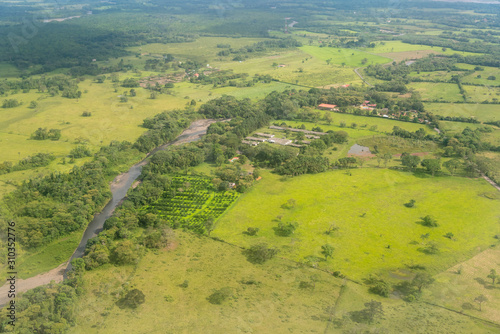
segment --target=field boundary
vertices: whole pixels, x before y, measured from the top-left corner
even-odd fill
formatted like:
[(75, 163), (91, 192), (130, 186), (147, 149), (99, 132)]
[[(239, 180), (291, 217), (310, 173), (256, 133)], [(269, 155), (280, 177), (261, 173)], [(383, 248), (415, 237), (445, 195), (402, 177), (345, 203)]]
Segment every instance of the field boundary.
[(425, 301), (421, 301), (424, 303), (428, 305), (444, 309), (448, 310), (448, 311), (456, 313), (460, 315), (466, 316), (468, 317), (494, 326), (500, 328), (500, 324), (493, 322), (489, 320), (484, 319), (465, 313), (455, 310), (448, 308), (444, 306), (440, 305)]

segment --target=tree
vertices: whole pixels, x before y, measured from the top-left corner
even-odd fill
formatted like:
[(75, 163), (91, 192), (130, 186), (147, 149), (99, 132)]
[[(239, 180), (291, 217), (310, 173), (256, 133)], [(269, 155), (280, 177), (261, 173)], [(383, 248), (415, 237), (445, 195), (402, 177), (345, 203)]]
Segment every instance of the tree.
[(444, 163), (444, 166), (449, 170), (451, 175), (453, 176), (458, 168), (463, 164), (457, 159), (453, 159)]
[(420, 162), (420, 158), (417, 156), (409, 155), (411, 154), (404, 152), (401, 156), (402, 165), (408, 167), (410, 171), (412, 171), (417, 167)]
[(388, 162), (391, 160), (392, 160), (392, 154), (388, 153), (385, 153), (383, 156), (384, 163), (384, 167), (387, 167)]
[(220, 305), (221, 304), (227, 299), (232, 296), (232, 292), (230, 287), (226, 287), (215, 291), (206, 299), (212, 304)]
[(434, 278), (429, 274), (425, 272), (418, 272), (412, 281), (412, 285), (416, 287), (417, 288), (420, 293), (421, 289), (428, 286), (434, 282)]
[(419, 222), (418, 223), (424, 226), (431, 227), (435, 227), (439, 226), (437, 223), (436, 219), (435, 219), (429, 215), (428, 215), (424, 217), (421, 217)]
[(247, 256), (247, 260), (252, 263), (261, 264), (274, 257), (278, 252), (278, 250), (274, 248), (269, 248), (266, 243), (253, 244), (249, 249), (244, 250), (243, 253)]
[(29, 107), (29, 108), (34, 109), (38, 106), (38, 103), (35, 101), (31, 101)]
[(439, 171), (441, 168), (441, 163), (439, 158), (437, 159), (424, 159), (421, 163), (421, 164), (427, 171), (431, 172), (432, 176), (436, 175), (435, 174), (435, 172)]
[(482, 303), (488, 301), (487, 297), (485, 297), (485, 296), (481, 294), (482, 295), (477, 296), (474, 300), (475, 302), (479, 304), (480, 307), (479, 310), (482, 311)]
[(212, 232), (215, 226), (214, 224), (214, 220), (213, 217), (209, 217), (209, 219), (208, 217), (204, 223), (205, 231), (206, 231), (208, 236), (210, 236), (211, 230)]
[(134, 289), (129, 291), (126, 295), (117, 302), (117, 305), (121, 308), (137, 308), (137, 307), (145, 302), (145, 296), (142, 291), (141, 291), (137, 289)]
[(491, 269), (489, 275), (486, 277), (492, 279), (492, 285), (495, 285), (495, 281), (496, 279), (500, 279), (500, 275), (497, 275), (496, 271), (495, 269)]
[(332, 257), (334, 251), (334, 247), (333, 246), (329, 244), (326, 244), (321, 246), (322, 250), (321, 252), (327, 261), (328, 257)]

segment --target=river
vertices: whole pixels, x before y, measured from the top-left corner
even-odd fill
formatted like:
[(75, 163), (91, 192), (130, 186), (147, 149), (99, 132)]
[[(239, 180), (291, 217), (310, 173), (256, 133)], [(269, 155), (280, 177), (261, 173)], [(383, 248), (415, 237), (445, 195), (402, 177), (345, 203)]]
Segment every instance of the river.
[[(88, 240), (94, 237), (103, 230), (104, 223), (113, 213), (115, 209), (123, 200), (126, 196), (127, 192), (141, 173), (143, 167), (148, 163), (148, 159), (151, 155), (172, 145), (179, 145), (198, 140), (205, 135), (210, 124), (214, 123), (217, 120), (206, 119), (195, 121), (180, 135), (174, 140), (155, 149), (148, 154), (145, 159), (132, 166), (128, 171), (117, 176), (111, 184), (110, 189), (112, 193), (112, 198), (103, 209), (100, 213), (96, 214), (87, 227), (79, 244), (68, 262), (67, 268), (64, 264), (50, 271), (24, 280), (20, 279), (16, 280), (16, 292), (23, 292), (48, 283), (52, 281), (59, 282), (66, 278), (66, 274), (71, 268), (71, 260), (82, 257)], [(10, 300), (7, 298), (8, 284), (4, 284), (0, 289), (0, 307), (6, 304)]]

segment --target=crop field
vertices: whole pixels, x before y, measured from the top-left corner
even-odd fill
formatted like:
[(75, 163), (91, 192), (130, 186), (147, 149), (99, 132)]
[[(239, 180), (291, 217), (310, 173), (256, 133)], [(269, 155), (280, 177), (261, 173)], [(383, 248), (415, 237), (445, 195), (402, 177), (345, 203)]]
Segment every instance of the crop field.
[(463, 85), (463, 87), (466, 92), (467, 99), (476, 102), (481, 102), (485, 101), (492, 102), (492, 101), (496, 102), (500, 102), (500, 87), (476, 86)]
[(454, 104), (440, 103), (424, 103), (426, 110), (434, 114), (442, 116), (463, 117), (473, 117), (479, 121), (483, 122), (492, 121), (496, 121), (500, 120), (500, 116), (499, 105), (487, 104), (466, 104), (458, 103)]
[[(107, 266), (85, 273), (85, 294), (78, 304), (76, 327), (72, 328), (72, 333), (129, 333), (133, 327), (136, 333), (151, 333), (160, 328), (167, 328), (176, 333), (200, 333), (209, 331), (215, 333), (243, 332), (268, 333), (271, 328), (273, 333), (289, 333), (289, 327), (296, 331), (324, 331), (327, 325), (325, 309), (333, 305), (338, 295), (342, 281), (318, 270), (298, 266), (292, 262), (276, 258), (261, 265), (255, 265), (248, 262), (239, 248), (176, 230), (176, 238), (169, 249), (155, 252), (148, 252), (135, 268)], [(116, 294), (134, 288), (140, 289), (144, 293), (146, 302), (136, 310), (120, 309), (115, 303), (118, 299)], [(228, 287), (233, 295), (220, 305), (213, 305), (207, 299), (215, 290)], [(317, 281), (314, 290), (298, 288), (301, 281), (310, 281), (311, 276), (317, 276)], [(189, 282), (185, 288), (179, 286), (185, 281)]]
[(421, 94), (423, 100), (430, 101), (439, 100), (451, 102), (463, 101), (463, 98), (459, 90), (458, 85), (454, 84), (446, 83), (417, 82), (416, 82), (408, 84), (409, 89), (413, 88)]
[(182, 226), (201, 233), (205, 231), (204, 223), (209, 219), (216, 220), (228, 208), (232, 205), (235, 200), (239, 198), (239, 193), (233, 191), (217, 192), (213, 190), (213, 185), (210, 178), (181, 176), (177, 176), (172, 178), (173, 187), (177, 189), (174, 193), (166, 193), (155, 203), (151, 205), (143, 207), (141, 210), (155, 214), (166, 219), (170, 222), (177, 222)]
[[(485, 181), (454, 177), (432, 177), (425, 174), (416, 175), (384, 169), (361, 168), (344, 171), (340, 170), (318, 175), (306, 175), (294, 178), (285, 178), (269, 173), (263, 173), (263, 179), (238, 201), (238, 205), (229, 210), (218, 222), (212, 234), (226, 241), (246, 247), (257, 242), (267, 242), (278, 247), (283, 257), (314, 264), (332, 271), (339, 271), (351, 278), (359, 280), (371, 273), (380, 273), (391, 278), (390, 273), (411, 265), (422, 265), (432, 273), (436, 273), (474, 255), (494, 242), (492, 230), (498, 229), (499, 201), (496, 190)], [(280, 222), (298, 222), (298, 227), (290, 237), (277, 236), (273, 228)], [(419, 218), (428, 215), (432, 216), (438, 221), (439, 227), (431, 228), (418, 224)], [(323, 244), (331, 244), (335, 249), (333, 258), (325, 261), (320, 252)], [(258, 236), (250, 237), (242, 233), (249, 227), (260, 228)], [(426, 254), (426, 248), (434, 244), (438, 249), (437, 254)], [(403, 204), (414, 198), (416, 202), (415, 208), (406, 208)], [(291, 208), (282, 208), (291, 198), (297, 203)], [(334, 223), (339, 229), (329, 235), (325, 233)], [(453, 240), (442, 236), (448, 233), (454, 234)]]
[(362, 138), (356, 142), (360, 145), (369, 147), (372, 152), (373, 152), (376, 145), (378, 152), (382, 154), (389, 153), (393, 155), (396, 154), (401, 154), (404, 152), (412, 153), (423, 152), (429, 153), (430, 152), (434, 152), (437, 148), (437, 144), (431, 141), (411, 139), (407, 139), (399, 137), (393, 136), (381, 136), (377, 137)]
[[(500, 323), (500, 315), (498, 311), (500, 308), (500, 290), (498, 282), (493, 286), (491, 278), (487, 277), (492, 269), (500, 273), (500, 248), (497, 246), (486, 250), (472, 258), (457, 265), (441, 273), (435, 277), (436, 281), (425, 293), (424, 298), (436, 304), (441, 305), (453, 310), (498, 323)], [(479, 310), (479, 305), (473, 300), (480, 295), (484, 295), (488, 300), (481, 305), (481, 310)], [(470, 303), (472, 308), (463, 307), (465, 303)], [(492, 233), (500, 233), (498, 226)]]

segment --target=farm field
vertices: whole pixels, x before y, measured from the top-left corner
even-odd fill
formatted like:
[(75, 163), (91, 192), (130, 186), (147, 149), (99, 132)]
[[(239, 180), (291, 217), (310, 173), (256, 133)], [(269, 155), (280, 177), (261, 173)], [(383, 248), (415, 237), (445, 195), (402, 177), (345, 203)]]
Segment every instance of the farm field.
[[(313, 57), (307, 53), (299, 49), (299, 50), (282, 51), (280, 52), (276, 51), (266, 56), (255, 58), (250, 58), (240, 62), (236, 62), (227, 60), (221, 63), (214, 63), (219, 69), (232, 69), (237, 73), (247, 73), (251, 76), (258, 74), (264, 75), (268, 74), (275, 79), (287, 83), (297, 84), (311, 87), (324, 86), (332, 84), (340, 85), (345, 84), (362, 84), (361, 79), (355, 74), (351, 68), (343, 68), (339, 66), (329, 65), (321, 58)], [(277, 68), (276, 64), (284, 66)]]
[(500, 87), (475, 86), (463, 85), (463, 87), (466, 93), (467, 99), (474, 102), (485, 102), (483, 101), (492, 102), (500, 102)]
[(159, 200), (152, 204), (141, 209), (145, 212), (152, 213), (165, 219), (170, 222), (177, 222), (179, 226), (193, 230), (201, 234), (206, 230), (204, 224), (207, 219), (215, 220), (229, 208), (239, 197), (239, 193), (232, 191), (220, 192), (214, 191), (211, 179), (202, 177), (176, 176), (172, 178), (172, 183), (177, 191), (175, 194), (164, 194)]
[[(397, 299), (387, 299), (368, 294), (365, 287), (335, 278), (328, 274), (278, 258), (273, 259), (262, 265), (249, 264), (237, 247), (176, 231), (177, 237), (171, 248), (149, 253), (134, 267), (120, 267), (106, 266), (85, 273), (85, 294), (78, 303), (76, 324), (71, 333), (127, 333), (132, 327), (137, 329), (136, 333), (149, 333), (160, 327), (167, 326), (177, 332), (198, 332), (210, 328), (215, 332), (230, 332), (236, 329), (241, 332), (286, 333), (292, 331), (337, 333), (341, 330), (367, 329), (375, 326), (387, 333), (400, 333), (422, 328), (432, 331), (440, 328), (453, 333), (465, 328), (475, 333), (488, 333), (491, 328), (481, 323), (452, 312), (420, 303), (409, 304)], [(373, 300), (382, 302), (385, 316), (372, 325), (358, 323), (351, 320), (351, 312), (363, 309), (365, 303)], [(117, 295), (134, 288), (140, 289), (144, 293), (146, 303), (136, 310), (121, 309), (116, 305)], [(229, 287), (233, 296), (220, 305), (210, 304), (206, 299), (214, 290)], [(312, 276), (316, 281), (314, 289), (300, 289), (300, 281), (310, 281)], [(329, 313), (333, 305), (337, 305), (334, 313)], [(331, 317), (337, 320), (332, 324), (327, 321)], [(185, 288), (179, 286), (185, 281), (189, 282)]]
[(459, 117), (473, 117), (479, 121), (484, 122), (496, 121), (500, 120), (500, 114), (499, 105), (487, 104), (466, 104), (458, 103), (454, 104), (442, 103), (424, 103), (426, 110), (434, 114), (442, 116)]
[[(492, 229), (497, 228), (497, 216), (500, 212), (499, 198), (489, 199), (484, 194), (496, 194), (496, 190), (482, 179), (475, 180), (453, 177), (416, 176), (409, 173), (384, 169), (362, 168), (345, 171), (339, 170), (319, 175), (306, 175), (295, 178), (283, 178), (270, 173), (263, 173), (263, 179), (238, 201), (238, 205), (222, 216), (211, 234), (226, 241), (246, 247), (254, 243), (265, 241), (280, 248), (281, 256), (298, 261), (313, 263), (332, 271), (339, 271), (351, 278), (359, 280), (371, 273), (380, 273), (389, 277), (391, 272), (403, 269), (408, 265), (417, 264), (424, 266), (432, 273), (436, 273), (470, 257), (494, 242)], [(300, 225), (291, 237), (276, 236), (272, 228), (278, 225), (277, 216), (281, 216), (281, 222), (296, 222)], [(427, 215), (434, 216), (440, 226), (433, 229), (417, 224), (419, 218)], [(323, 244), (332, 244), (335, 249), (332, 260), (325, 261), (319, 256)], [(422, 252), (422, 247), (432, 240), (440, 250), (439, 254), (430, 255)], [(249, 227), (261, 228), (257, 237), (250, 237), (242, 234)], [(331, 224), (337, 225), (340, 229), (330, 235), (324, 234)], [(294, 199), (297, 204), (291, 209), (281, 208), (290, 199)], [(411, 199), (416, 199), (416, 207), (410, 209), (402, 205)], [(443, 235), (450, 232), (455, 235), (455, 240), (445, 239)], [(419, 237), (427, 232), (430, 236), (425, 241)], [(483, 225), (477, 225), (475, 221), (482, 221)]]
[[(451, 268), (435, 276), (436, 281), (432, 286), (424, 295), (424, 299), (435, 304), (441, 305), (453, 310), (498, 323), (500, 322), (500, 315), (498, 311), (500, 308), (500, 291), (498, 283), (494, 286), (491, 279), (487, 277), (492, 269), (500, 273), (500, 249), (498, 246), (490, 248), (468, 260), (458, 264)], [(488, 300), (481, 305), (481, 310), (479, 310), (479, 305), (473, 300), (480, 295), (484, 295)], [(465, 302), (473, 305), (472, 309), (463, 306)], [(500, 232), (498, 228), (494, 232)]]
[[(351, 67), (359, 67), (372, 64), (384, 64), (390, 62), (391, 59), (370, 54), (370, 53), (350, 49), (340, 48), (334, 48), (314, 46), (302, 46), (300, 49), (312, 56), (324, 61), (331, 58), (331, 64), (340, 65), (344, 64), (344, 66)], [(363, 59), (367, 58), (366, 64), (363, 64)]]
[[(254, 265), (247, 261), (239, 248), (190, 234), (176, 231), (177, 238), (167, 250), (146, 253), (136, 268), (107, 266), (85, 273), (85, 294), (78, 306), (76, 324), (71, 333), (128, 333), (131, 327), (138, 329), (137, 333), (148, 333), (167, 326), (174, 332), (204, 333), (208, 327), (212, 332), (230, 332), (236, 329), (243, 331), (268, 332), (271, 327), (274, 333), (287, 333), (290, 329), (308, 331), (312, 329), (323, 331), (326, 327), (324, 310), (335, 303), (342, 281), (327, 274), (307, 267), (302, 268), (292, 262), (276, 258), (261, 265)], [(115, 294), (137, 287), (144, 293), (146, 302), (135, 311), (117, 308)], [(206, 299), (213, 291), (227, 287), (232, 290), (232, 297), (220, 305), (213, 305)], [(312, 275), (319, 277), (314, 290), (298, 288), (301, 281), (309, 281)], [(188, 280), (186, 289), (178, 286)]]
[[(325, 111), (320, 111), (323, 115), (328, 112), (332, 119), (332, 124), (328, 125), (323, 121), (314, 123), (310, 122), (290, 121), (283, 121), (288, 125), (294, 127), (300, 126), (302, 123), (306, 124), (307, 129), (318, 126), (325, 132), (329, 130), (339, 131), (340, 130), (347, 132), (351, 138), (357, 138), (384, 133), (391, 133), (394, 127), (397, 126), (403, 129), (413, 132), (422, 128), (429, 134), (436, 134), (436, 132), (427, 126), (423, 124), (414, 123), (382, 118), (383, 117), (375, 117), (359, 116), (350, 114)], [(356, 128), (352, 129), (352, 123), (356, 123)], [(341, 122), (345, 122), (345, 127), (341, 127)], [(376, 126), (376, 129), (369, 129), (373, 126)], [(311, 127), (307, 126), (307, 122), (311, 124)]]
[(460, 92), (457, 84), (445, 83), (418, 82), (417, 82), (413, 82), (408, 84), (408, 88), (414, 89), (420, 93), (423, 101), (436, 101), (438, 100), (452, 102), (463, 101), (463, 98)]

